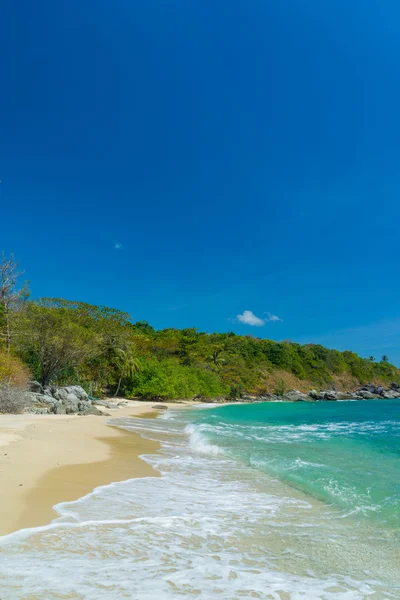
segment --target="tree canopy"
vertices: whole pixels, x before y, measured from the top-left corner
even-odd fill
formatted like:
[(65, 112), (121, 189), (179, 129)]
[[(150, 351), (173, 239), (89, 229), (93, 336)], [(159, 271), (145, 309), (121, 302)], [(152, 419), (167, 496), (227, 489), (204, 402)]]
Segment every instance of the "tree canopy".
[(156, 330), (146, 321), (134, 322), (126, 312), (111, 308), (57, 298), (43, 298), (37, 301), (29, 300), (26, 294), (15, 292), (15, 299), (7, 304), (9, 328), (5, 326), (4, 303), (0, 305), (0, 329), (13, 334), (0, 336), (0, 353), (3, 362), (0, 366), (0, 378), (19, 381), (26, 380), (28, 373), (43, 384), (79, 384), (97, 395), (120, 393), (128, 397), (137, 396), (147, 398), (238, 397), (244, 393), (259, 394), (267, 392), (283, 393), (286, 389), (295, 388), (305, 391), (331, 386), (341, 389), (351, 389), (368, 382), (383, 384), (390, 382), (400, 383), (400, 370), (391, 364), (385, 354), (378, 363), (372, 356), (364, 358), (349, 350), (342, 352), (315, 344), (302, 345), (288, 340), (279, 342), (231, 333), (203, 333), (194, 328)]

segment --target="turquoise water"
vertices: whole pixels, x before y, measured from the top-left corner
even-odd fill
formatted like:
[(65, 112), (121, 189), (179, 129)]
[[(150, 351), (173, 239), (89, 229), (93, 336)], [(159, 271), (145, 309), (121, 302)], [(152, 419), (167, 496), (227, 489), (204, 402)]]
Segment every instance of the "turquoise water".
[(310, 403), (272, 403), (232, 405), (197, 413), (192, 433), (204, 442), (254, 468), (274, 476), (313, 497), (335, 506), (345, 514), (352, 514), (361, 519), (371, 519), (381, 527), (394, 528), (400, 527), (400, 400), (358, 402)]
[(400, 600), (399, 457), (400, 401), (312, 403), (276, 403), (166, 410), (157, 419), (113, 418), (110, 424), (160, 442), (158, 451), (143, 458), (159, 472), (160, 476), (128, 480), (102, 487), (74, 502), (61, 503), (54, 508), (59, 516), (49, 525), (0, 537), (0, 600), (56, 600), (190, 600), (194, 598), (224, 600)]

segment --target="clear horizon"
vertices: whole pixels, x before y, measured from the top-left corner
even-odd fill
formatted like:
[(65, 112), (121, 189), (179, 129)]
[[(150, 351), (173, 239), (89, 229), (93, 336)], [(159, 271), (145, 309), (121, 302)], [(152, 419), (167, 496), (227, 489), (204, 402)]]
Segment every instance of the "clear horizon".
[(3, 93), (0, 99), (2, 119), (0, 186), (2, 229), (0, 250), (14, 252), (31, 283), (32, 296), (63, 297), (127, 310), (135, 321), (145, 320), (155, 327), (195, 327), (203, 331), (225, 331), (353, 350), (365, 357), (387, 354), (392, 363), (400, 365), (400, 331), (397, 230), (400, 220), (399, 185), (399, 84), (396, 77), (400, 55), (400, 7), (391, 0), (382, 5), (371, 0), (323, 4), (319, 0), (241, 3), (186, 3), (176, 0), (164, 5), (157, 2), (103, 4), (74, 0), (67, 5), (45, 2), (33, 6), (6, 5), (3, 10)]

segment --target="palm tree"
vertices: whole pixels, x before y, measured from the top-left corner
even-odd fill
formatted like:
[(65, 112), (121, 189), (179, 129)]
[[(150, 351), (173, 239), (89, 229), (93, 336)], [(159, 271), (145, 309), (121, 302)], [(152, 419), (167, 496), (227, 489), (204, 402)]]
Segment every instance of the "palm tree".
[(372, 363), (375, 362), (375, 357), (373, 356), (369, 356), (368, 360)]
[(389, 362), (388, 356), (384, 354), (383, 356), (382, 354), (381, 362)]
[(223, 355), (225, 351), (224, 347), (220, 346), (218, 346), (214, 348), (209, 356), (207, 356), (207, 360), (208, 362), (212, 362), (215, 366), (219, 367), (223, 365), (226, 361)]
[(139, 371), (140, 365), (137, 359), (133, 355), (132, 351), (129, 351), (129, 349), (115, 348), (115, 357), (114, 362), (119, 372), (119, 380), (116, 392), (115, 391), (114, 398), (118, 395), (121, 385), (122, 380), (123, 378), (132, 376)]

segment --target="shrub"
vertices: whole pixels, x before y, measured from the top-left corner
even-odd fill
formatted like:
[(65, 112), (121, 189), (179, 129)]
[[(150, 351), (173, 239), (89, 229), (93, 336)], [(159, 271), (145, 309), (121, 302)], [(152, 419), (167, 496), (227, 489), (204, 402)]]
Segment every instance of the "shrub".
[(30, 376), (29, 370), (19, 358), (8, 354), (5, 350), (0, 350), (0, 385), (3, 384), (10, 385), (22, 388), (27, 386)]
[(274, 391), (275, 394), (279, 396), (283, 396), (284, 395), (286, 391), (286, 387), (285, 383), (283, 379), (280, 379), (277, 383), (277, 385)]
[(240, 399), (243, 393), (243, 385), (240, 383), (233, 385), (230, 386), (229, 394), (228, 398), (231, 400), (235, 400)]
[(221, 383), (216, 373), (212, 371), (193, 366), (183, 365), (175, 360), (169, 360), (159, 361), (155, 359), (150, 359), (145, 361), (141, 361), (141, 370), (131, 378), (131, 384), (127, 383), (127, 388), (130, 396), (140, 396), (146, 398), (162, 398), (166, 399), (181, 398), (192, 398), (198, 395), (205, 397), (213, 397), (223, 395), (227, 392), (227, 388)]

